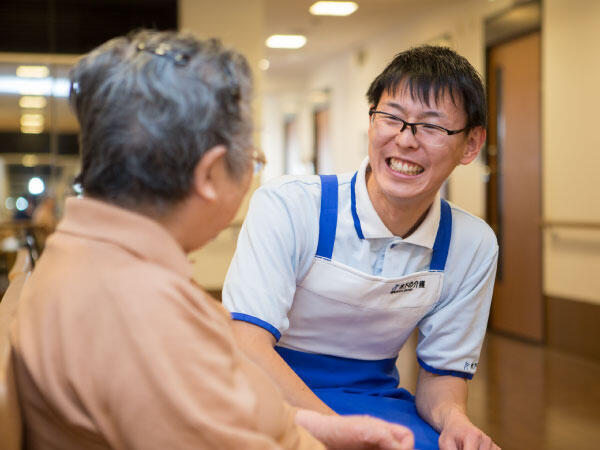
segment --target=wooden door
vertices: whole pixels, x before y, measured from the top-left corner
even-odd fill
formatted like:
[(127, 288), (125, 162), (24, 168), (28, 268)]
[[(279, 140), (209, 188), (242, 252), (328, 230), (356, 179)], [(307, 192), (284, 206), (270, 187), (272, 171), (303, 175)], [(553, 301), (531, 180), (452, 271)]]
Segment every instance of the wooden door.
[(487, 189), (487, 219), (497, 234), (500, 247), (498, 271), (490, 321), (492, 329), (537, 342), (544, 342), (544, 313), (542, 293), (541, 200), (541, 175), (540, 70), (540, 32), (535, 32), (490, 48), (488, 52), (488, 68), (489, 127), (487, 156), (490, 173)]
[(323, 172), (324, 168), (324, 161), (330, 151), (329, 119), (329, 109), (325, 108), (314, 111), (314, 141), (313, 164), (316, 173), (319, 174)]

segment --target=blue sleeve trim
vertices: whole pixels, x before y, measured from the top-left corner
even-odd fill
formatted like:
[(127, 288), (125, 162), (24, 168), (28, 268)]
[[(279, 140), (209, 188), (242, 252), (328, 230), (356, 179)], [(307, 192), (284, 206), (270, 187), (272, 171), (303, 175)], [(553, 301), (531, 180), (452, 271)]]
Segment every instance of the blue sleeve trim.
[(231, 319), (235, 320), (247, 322), (258, 326), (268, 331), (275, 337), (278, 342), (281, 337), (281, 333), (273, 326), (267, 322), (253, 316), (241, 313), (231, 313)]
[(464, 372), (457, 371), (445, 370), (436, 369), (432, 367), (427, 364), (421, 359), (417, 358), (419, 363), (423, 368), (429, 372), (439, 375), (448, 375), (462, 378), (469, 379), (469, 380), (473, 378), (473, 374)]

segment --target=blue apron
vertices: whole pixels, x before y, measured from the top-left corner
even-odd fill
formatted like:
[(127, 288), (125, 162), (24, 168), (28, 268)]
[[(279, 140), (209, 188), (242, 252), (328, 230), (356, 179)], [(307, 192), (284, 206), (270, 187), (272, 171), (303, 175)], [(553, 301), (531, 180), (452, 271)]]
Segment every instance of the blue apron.
[[(415, 435), (415, 449), (438, 449), (439, 434), (417, 414), (413, 396), (406, 390), (398, 387), (399, 377), (395, 364), (398, 353), (420, 320), (440, 298), (446, 261), (450, 242), (452, 223), (450, 206), (442, 199), (440, 221), (433, 249), (429, 270), (395, 278), (384, 278), (361, 272), (331, 259), (336, 235), (338, 211), (338, 181), (335, 175), (321, 176), (322, 185), (318, 248), (312, 264), (306, 276), (298, 282), (289, 317), (290, 325), (275, 349), (321, 400), (339, 414), (366, 414), (409, 427)], [(364, 239), (356, 211), (355, 174), (350, 185), (351, 193), (351, 211), (358, 238)]]

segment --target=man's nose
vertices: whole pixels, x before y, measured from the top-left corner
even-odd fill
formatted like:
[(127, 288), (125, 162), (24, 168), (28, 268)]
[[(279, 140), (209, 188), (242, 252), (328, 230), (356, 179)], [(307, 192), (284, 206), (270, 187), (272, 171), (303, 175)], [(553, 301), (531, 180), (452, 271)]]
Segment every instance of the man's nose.
[(401, 128), (396, 135), (395, 140), (398, 145), (403, 146), (410, 148), (418, 147), (419, 143), (415, 136), (416, 129), (406, 124)]

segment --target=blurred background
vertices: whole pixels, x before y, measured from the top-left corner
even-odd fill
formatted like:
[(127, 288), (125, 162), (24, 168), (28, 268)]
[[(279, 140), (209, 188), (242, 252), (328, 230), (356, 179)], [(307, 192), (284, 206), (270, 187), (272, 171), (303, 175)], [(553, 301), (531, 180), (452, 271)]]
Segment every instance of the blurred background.
[[(72, 181), (78, 172), (77, 124), (68, 107), (68, 69), (78, 57), (108, 39), (141, 27), (189, 30), (201, 37), (218, 37), (246, 55), (255, 73), (255, 141), (267, 154), (268, 163), (253, 186), (279, 175), (354, 171), (367, 153), (368, 105), (364, 96), (371, 81), (399, 51), (424, 43), (448, 45), (469, 59), (483, 76), (488, 89), (489, 115), (488, 141), (480, 157), (471, 165), (458, 168), (442, 191), (449, 200), (486, 220), (496, 232), (500, 243), (499, 270), (490, 323), (493, 338), (487, 340), (480, 380), (472, 383), (482, 402), (470, 404), (476, 419), (507, 448), (593, 448), (600, 435), (600, 422), (597, 407), (600, 402), (600, 198), (597, 179), (600, 168), (600, 137), (597, 122), (600, 99), (600, 2), (593, 0), (359, 0), (325, 15), (314, 9), (312, 0), (1, 0), (0, 17), (0, 289), (7, 285), (5, 276), (17, 248), (26, 244), (34, 255), (42, 252), (45, 239), (60, 219), (65, 196), (78, 194)], [(191, 254), (197, 281), (218, 297), (248, 202), (230, 226), (205, 248)], [(407, 362), (404, 377), (410, 385), (416, 370)]]

